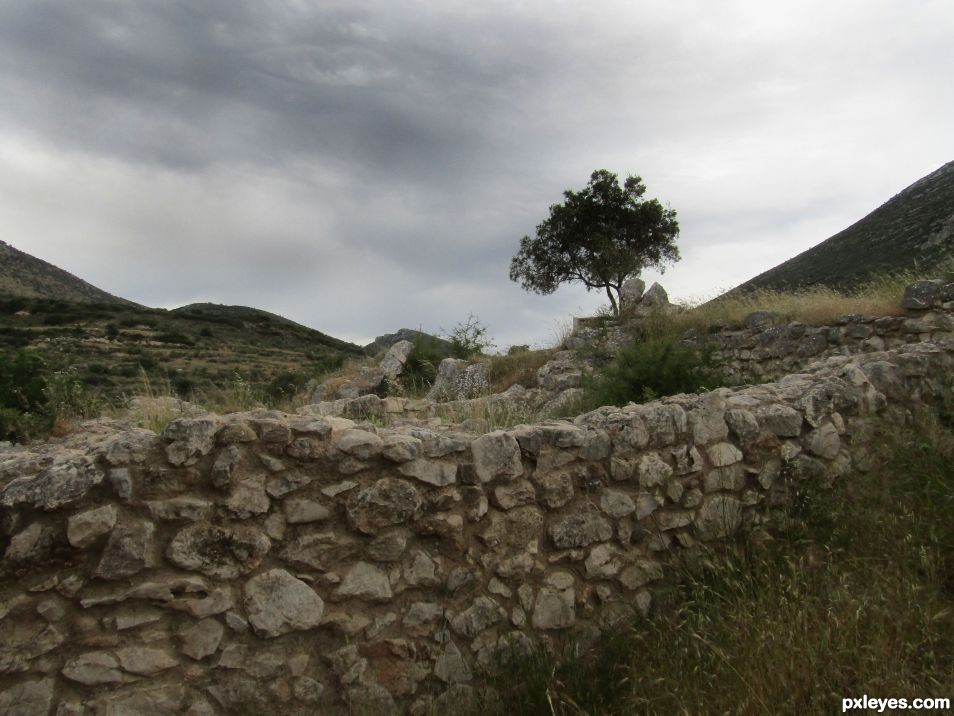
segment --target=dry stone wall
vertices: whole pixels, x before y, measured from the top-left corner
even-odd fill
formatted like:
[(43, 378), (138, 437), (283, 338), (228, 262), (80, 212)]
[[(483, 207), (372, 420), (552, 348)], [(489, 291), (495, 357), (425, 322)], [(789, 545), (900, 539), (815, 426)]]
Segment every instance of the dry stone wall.
[(854, 357), (835, 356), (774, 383), (599, 410), (579, 417), (478, 435), (408, 426), (384, 429), (340, 418), (261, 412), (179, 418), (158, 435), (110, 421), (96, 421), (67, 439), (0, 452), (0, 714), (193, 714), (258, 713), (278, 708), (287, 713), (449, 713), (472, 697), (482, 669), (492, 664), (497, 651), (563, 635), (588, 638), (616, 620), (650, 610), (654, 590), (675, 553), (719, 544), (741, 532), (760, 534), (787, 499), (792, 482), (809, 477), (834, 480), (866, 466), (876, 420), (899, 420), (935, 395), (950, 390), (954, 344), (942, 339)]

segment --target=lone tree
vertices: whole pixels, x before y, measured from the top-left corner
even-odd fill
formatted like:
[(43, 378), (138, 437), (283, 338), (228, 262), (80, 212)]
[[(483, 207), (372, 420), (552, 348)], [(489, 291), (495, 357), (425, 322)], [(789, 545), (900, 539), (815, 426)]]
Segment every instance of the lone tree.
[(587, 187), (578, 192), (565, 190), (563, 203), (550, 206), (550, 217), (537, 226), (535, 237), (525, 236), (521, 239), (519, 252), (511, 260), (510, 279), (519, 282), (524, 289), (542, 294), (552, 294), (562, 283), (581, 282), (589, 289), (605, 289), (615, 314), (619, 313), (619, 295), (623, 281), (649, 267), (663, 268), (667, 264), (680, 259), (675, 240), (680, 233), (675, 210), (662, 206), (656, 199), (642, 200), (646, 188), (639, 176), (628, 176), (621, 188), (616, 175), (606, 170), (593, 171)]

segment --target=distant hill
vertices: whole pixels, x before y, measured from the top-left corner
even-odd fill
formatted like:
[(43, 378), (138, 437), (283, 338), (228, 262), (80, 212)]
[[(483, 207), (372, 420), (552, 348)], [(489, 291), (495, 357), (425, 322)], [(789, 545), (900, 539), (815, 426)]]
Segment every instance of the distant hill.
[(0, 240), (0, 294), (33, 298), (45, 298), (82, 303), (113, 303), (129, 305), (136, 305), (129, 301), (112, 295), (49, 263), (17, 249)]
[(439, 351), (445, 352), (449, 356), (451, 352), (451, 345), (449, 341), (415, 329), (401, 328), (397, 332), (376, 337), (375, 340), (368, 344), (363, 348), (368, 355), (374, 356), (387, 349), (396, 343), (405, 340), (413, 342), (421, 338), (431, 339)]
[(950, 162), (911, 185), (856, 223), (812, 248), (738, 286), (734, 291), (761, 289), (787, 290), (817, 285), (840, 289), (850, 289), (877, 274), (918, 267), (924, 268), (954, 255), (954, 162)]
[(0, 353), (26, 348), (41, 356), (50, 371), (65, 371), (105, 397), (116, 400), (148, 390), (173, 391), (187, 399), (223, 401), (221, 395), (240, 392), (269, 399), (289, 397), (311, 380), (341, 365), (348, 358), (365, 356), (362, 348), (268, 312), (248, 307), (198, 303), (171, 310), (149, 308), (111, 295), (50, 264), (0, 242)]

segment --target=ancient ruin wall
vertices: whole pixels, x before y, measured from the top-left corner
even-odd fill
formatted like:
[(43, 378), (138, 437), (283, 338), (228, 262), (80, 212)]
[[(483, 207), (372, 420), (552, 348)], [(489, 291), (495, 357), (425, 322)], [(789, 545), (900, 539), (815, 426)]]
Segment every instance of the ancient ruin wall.
[(821, 362), (776, 383), (596, 411), (575, 419), (477, 435), (435, 432), (415, 427), (381, 429), (340, 419), (264, 412), (177, 419), (160, 436), (102, 420), (66, 440), (0, 452), (0, 634), (0, 714), (256, 713), (279, 708), (286, 713), (444, 713), (469, 698), (480, 671), (501, 647), (567, 633), (585, 636), (614, 620), (651, 607), (653, 590), (674, 553), (764, 529), (794, 480), (811, 476), (833, 479), (865, 466), (875, 420), (898, 420), (938, 392), (950, 389), (954, 344), (943, 341)]

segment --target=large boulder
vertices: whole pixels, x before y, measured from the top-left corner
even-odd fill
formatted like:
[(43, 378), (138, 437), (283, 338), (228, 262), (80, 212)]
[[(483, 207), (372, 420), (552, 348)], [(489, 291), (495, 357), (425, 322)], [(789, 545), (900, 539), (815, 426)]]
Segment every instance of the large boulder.
[(438, 373), (432, 386), (426, 395), (427, 399), (437, 401), (465, 400), (479, 397), (489, 392), (489, 380), (486, 362), (470, 363), (466, 360), (451, 358), (446, 358), (439, 363)]

